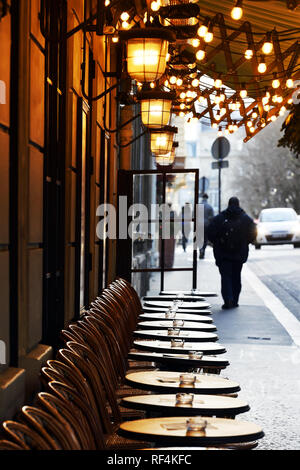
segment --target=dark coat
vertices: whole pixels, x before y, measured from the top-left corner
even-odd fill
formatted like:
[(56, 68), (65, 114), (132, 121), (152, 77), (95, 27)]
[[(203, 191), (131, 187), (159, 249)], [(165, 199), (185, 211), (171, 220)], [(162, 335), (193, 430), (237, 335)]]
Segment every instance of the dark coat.
[[(256, 226), (252, 218), (251, 218), (239, 207), (231, 206), (212, 219), (208, 228), (208, 239), (213, 245), (213, 249), (216, 262), (217, 265), (224, 260), (237, 261), (244, 263), (247, 261), (249, 252), (249, 243), (254, 243), (256, 236)], [(226, 252), (220, 242), (220, 235), (222, 231), (224, 222), (227, 219), (236, 219), (240, 218), (240, 241), (239, 248), (234, 252)]]

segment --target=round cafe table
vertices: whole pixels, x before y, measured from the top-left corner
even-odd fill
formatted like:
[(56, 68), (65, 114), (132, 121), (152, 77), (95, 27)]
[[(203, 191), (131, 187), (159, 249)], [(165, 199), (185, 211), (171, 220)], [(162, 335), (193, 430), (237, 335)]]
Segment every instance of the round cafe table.
[(206, 332), (194, 331), (184, 330), (180, 330), (179, 334), (168, 334), (168, 330), (158, 330), (152, 329), (154, 330), (137, 330), (133, 331), (133, 335), (138, 338), (155, 339), (171, 339), (171, 338), (188, 340), (194, 342), (204, 342), (211, 341), (213, 342), (218, 340), (218, 336), (214, 333)]
[[(187, 310), (194, 309), (194, 310), (201, 309), (205, 309), (210, 307), (211, 305), (207, 302), (203, 301), (193, 302), (186, 302), (182, 301), (180, 305), (178, 305), (178, 309), (189, 309)], [(160, 301), (147, 301), (143, 302), (144, 307), (145, 306), (152, 307), (160, 307), (169, 308), (173, 306), (173, 302), (171, 301), (166, 301), (162, 300)]]
[[(212, 314), (211, 310), (207, 309), (181, 309), (179, 308), (176, 312), (176, 316), (179, 314), (194, 314), (200, 316), (205, 315), (210, 315)], [(168, 311), (168, 307), (149, 307), (143, 306), (143, 312), (148, 313), (158, 313), (156, 312), (164, 313)]]
[(229, 365), (229, 361), (222, 355), (217, 356), (209, 355), (205, 355), (200, 359), (190, 359), (188, 354), (179, 354), (150, 352), (134, 351), (130, 351), (127, 358), (132, 360), (137, 361), (155, 362), (157, 367), (162, 366), (165, 368), (169, 368), (169, 370), (181, 370), (185, 371), (189, 369), (199, 369), (203, 368), (216, 369), (219, 373), (220, 369), (225, 369)]
[[(198, 314), (194, 314), (180, 313), (177, 312), (175, 318), (180, 320), (196, 322), (206, 323), (210, 324), (213, 323), (212, 317), (208, 316), (199, 316)], [(167, 318), (165, 316), (165, 312), (158, 311), (156, 312), (143, 312), (145, 313), (139, 315), (139, 319), (141, 320), (145, 320), (149, 321), (154, 320), (162, 320), (173, 321), (173, 319)]]
[(193, 289), (189, 291), (161, 291), (159, 295), (163, 296), (167, 295), (168, 296), (175, 296), (179, 295), (186, 296), (193, 296), (212, 297), (217, 297), (217, 293), (209, 291), (200, 291), (195, 289), (194, 291)]
[(195, 384), (184, 385), (180, 385), (180, 378), (181, 372), (169, 371), (147, 371), (131, 372), (126, 375), (126, 383), (137, 389), (154, 391), (157, 393), (177, 393), (181, 392), (188, 393), (201, 394), (218, 395), (235, 393), (239, 391), (240, 387), (238, 383), (214, 374), (209, 374), (189, 373), (188, 375), (196, 376), (196, 380)]
[(264, 435), (262, 428), (255, 423), (239, 420), (220, 418), (213, 418), (209, 417), (205, 418), (207, 425), (205, 432), (198, 435), (189, 436), (186, 432), (186, 422), (190, 416), (178, 417), (165, 417), (137, 420), (125, 422), (120, 425), (119, 432), (120, 435), (128, 438), (148, 441), (171, 446), (181, 446), (179, 447), (191, 446), (212, 445), (238, 443), (250, 442), (262, 438)]
[(122, 398), (121, 403), (124, 407), (137, 410), (144, 410), (149, 413), (158, 413), (162, 416), (192, 416), (201, 415), (205, 416), (228, 417), (234, 418), (237, 415), (249, 411), (250, 407), (246, 401), (236, 398), (213, 395), (194, 395), (192, 404), (180, 404), (176, 403), (176, 394), (165, 394), (161, 395), (157, 394), (130, 396)]
[(171, 347), (171, 341), (149, 340), (135, 340), (133, 343), (135, 348), (143, 350), (149, 350), (157, 352), (161, 352), (182, 354), (187, 353), (190, 351), (201, 351), (205, 354), (222, 354), (226, 352), (225, 346), (211, 342), (193, 342), (185, 341), (183, 346), (179, 346)]
[(186, 296), (182, 295), (178, 294), (180, 295), (168, 295), (160, 296), (162, 295), (152, 296), (144, 296), (141, 301), (165, 301), (172, 302), (175, 300), (182, 300), (186, 302), (206, 301), (205, 300), (205, 298), (200, 296), (196, 296), (188, 295), (190, 296), (184, 295)]
[[(164, 319), (166, 320), (164, 321), (155, 320), (151, 321), (143, 321), (138, 323), (136, 327), (147, 330), (151, 329), (164, 330), (169, 328), (173, 328), (173, 320)], [(185, 321), (183, 325), (179, 327), (181, 331), (182, 330), (197, 331), (208, 332), (212, 332), (217, 331), (216, 326), (212, 324), (208, 324), (198, 321), (200, 322)]]

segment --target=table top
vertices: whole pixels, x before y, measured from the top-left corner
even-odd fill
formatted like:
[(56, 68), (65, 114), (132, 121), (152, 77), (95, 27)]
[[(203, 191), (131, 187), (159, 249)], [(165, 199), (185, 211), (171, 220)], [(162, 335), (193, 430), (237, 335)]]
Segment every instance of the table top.
[[(207, 315), (211, 315), (212, 314), (211, 310), (207, 309), (181, 309), (179, 308), (176, 313), (176, 317), (179, 314), (186, 314), (184, 315), (191, 314), (195, 314), (199, 316)], [(168, 311), (168, 307), (151, 307), (143, 306), (143, 310), (144, 312), (155, 313), (159, 312), (160, 313), (164, 313)]]
[[(156, 320), (150, 321), (143, 321), (138, 323), (137, 326), (138, 328), (147, 329), (155, 329), (162, 330), (174, 327), (173, 326), (173, 320), (166, 319), (163, 321)], [(216, 325), (211, 324), (207, 324), (203, 322), (198, 321), (200, 322), (185, 321), (183, 325), (179, 328), (182, 330), (201, 331), (206, 332), (206, 331), (210, 332), (217, 331)]]
[(146, 419), (125, 422), (120, 425), (119, 433), (123, 436), (131, 438), (160, 443), (179, 445), (212, 445), (241, 442), (250, 442), (262, 438), (264, 435), (262, 428), (255, 423), (239, 420), (220, 418), (205, 418), (207, 422), (206, 430), (204, 435), (194, 436), (186, 436), (186, 421), (189, 417), (185, 416), (183, 417), (170, 417)]
[(166, 295), (170, 295), (174, 296), (178, 295), (189, 296), (195, 296), (212, 297), (217, 297), (217, 293), (208, 291), (190, 290), (188, 291), (161, 291), (159, 294), (163, 296)]
[[(213, 322), (212, 317), (208, 316), (200, 316), (196, 314), (185, 314), (177, 313), (176, 315), (176, 319), (181, 319), (185, 321), (189, 321), (205, 323), (211, 324)], [(165, 317), (165, 313), (160, 311), (157, 312), (143, 312), (145, 313), (139, 315), (139, 319), (143, 319), (142, 320), (146, 319), (150, 321), (153, 320), (157, 320), (161, 319), (171, 321), (174, 319), (169, 319)]]
[(183, 354), (189, 351), (202, 351), (206, 354), (222, 354), (226, 352), (225, 347), (219, 344), (211, 342), (203, 342), (199, 343), (186, 341), (183, 346), (175, 347), (171, 347), (171, 341), (149, 340), (134, 340), (134, 346), (138, 349), (150, 350), (159, 352), (163, 352)]
[(240, 390), (239, 384), (226, 378), (221, 377), (215, 374), (207, 374), (191, 373), (187, 375), (197, 376), (195, 384), (182, 386), (179, 378), (184, 372), (166, 371), (156, 371), (141, 371), (128, 373), (126, 376), (126, 382), (135, 387), (147, 390), (152, 390), (158, 393), (175, 393), (182, 392), (186, 393), (205, 394), (213, 395), (234, 393)]
[(154, 362), (158, 364), (167, 365), (171, 367), (171, 368), (184, 366), (186, 371), (187, 368), (191, 368), (195, 369), (205, 367), (220, 368), (224, 368), (229, 365), (229, 361), (222, 355), (217, 356), (211, 355), (205, 355), (200, 359), (190, 359), (187, 354), (178, 354), (166, 353), (166, 354), (154, 352), (130, 351), (127, 358), (137, 361), (147, 361)]
[(158, 338), (165, 339), (183, 339), (191, 341), (198, 342), (217, 341), (218, 337), (215, 333), (195, 331), (185, 330), (180, 330), (179, 334), (175, 335), (175, 334), (168, 335), (168, 330), (158, 330), (152, 329), (154, 330), (137, 330), (133, 331), (133, 336), (141, 338), (160, 339)]
[[(187, 310), (193, 309), (195, 310), (208, 308), (211, 306), (208, 302), (202, 301), (198, 301), (194, 302), (182, 302), (178, 307), (178, 309), (189, 309)], [(148, 301), (144, 301), (142, 304), (146, 306), (161, 307), (169, 308), (173, 306), (173, 302), (171, 301), (157, 300), (156, 302), (155, 300), (151, 301), (150, 300)]]
[(182, 300), (186, 302), (188, 302), (205, 301), (205, 297), (193, 295), (156, 295), (151, 296), (144, 296), (141, 301), (167, 301), (171, 302), (174, 300)]
[(194, 415), (198, 415), (222, 417), (235, 416), (238, 414), (249, 411), (250, 407), (246, 401), (236, 398), (214, 395), (194, 395), (193, 402), (192, 404), (176, 404), (176, 394), (153, 394), (149, 395), (128, 396), (122, 399), (122, 406), (135, 409), (158, 412), (163, 416)]

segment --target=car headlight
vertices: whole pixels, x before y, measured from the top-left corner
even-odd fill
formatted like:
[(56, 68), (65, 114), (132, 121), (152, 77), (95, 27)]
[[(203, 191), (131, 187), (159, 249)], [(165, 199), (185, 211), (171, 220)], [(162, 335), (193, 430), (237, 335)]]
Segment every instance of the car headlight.
[(257, 230), (257, 235), (258, 237), (262, 237), (266, 235), (266, 233), (267, 233), (265, 228), (263, 227), (258, 227)]

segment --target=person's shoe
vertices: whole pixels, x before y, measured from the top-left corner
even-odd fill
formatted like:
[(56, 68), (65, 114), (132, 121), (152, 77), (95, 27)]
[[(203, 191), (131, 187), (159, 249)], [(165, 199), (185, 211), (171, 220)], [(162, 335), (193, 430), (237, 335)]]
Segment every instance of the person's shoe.
[(239, 307), (239, 304), (238, 303), (234, 303), (233, 306), (233, 308), (235, 308)]
[(231, 309), (235, 306), (234, 305), (232, 301), (227, 301), (229, 302), (225, 302), (222, 306), (222, 309)]
[(205, 257), (203, 253), (200, 253), (199, 258), (200, 259), (204, 259), (204, 257)]

